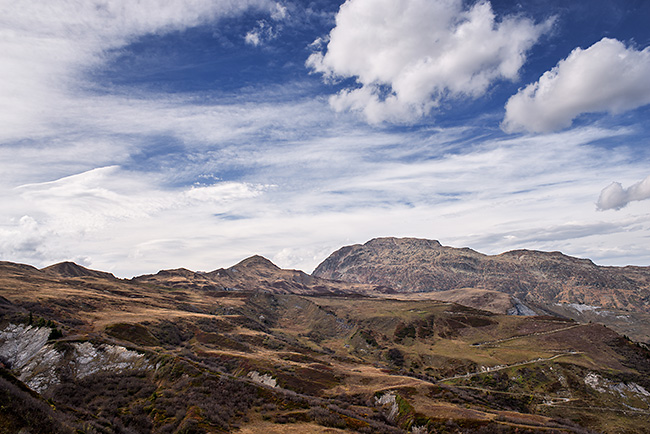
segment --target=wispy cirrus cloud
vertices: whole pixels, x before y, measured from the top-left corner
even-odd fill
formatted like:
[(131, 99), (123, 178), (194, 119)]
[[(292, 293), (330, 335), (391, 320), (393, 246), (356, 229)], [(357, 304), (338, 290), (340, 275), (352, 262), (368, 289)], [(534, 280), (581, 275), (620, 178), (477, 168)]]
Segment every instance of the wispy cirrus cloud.
[[(411, 133), (378, 131), (359, 125), (340, 128), (334, 121), (325, 129), (321, 120), (308, 117), (300, 122), (311, 122), (321, 133), (308, 138), (289, 135), (272, 146), (256, 147), (234, 146), (218, 151), (198, 144), (195, 152), (176, 169), (170, 167), (141, 173), (116, 166), (100, 168), (50, 182), (27, 185), (2, 193), (2, 202), (11, 204), (0, 218), (0, 251), (5, 258), (41, 265), (79, 257), (85, 264), (126, 276), (178, 266), (207, 270), (230, 265), (253, 253), (264, 254), (282, 266), (310, 270), (330, 252), (345, 244), (365, 241), (376, 236), (415, 236), (440, 239), (444, 243), (457, 246), (466, 245), (491, 254), (515, 248), (545, 248), (585, 256), (585, 245), (591, 246), (588, 255), (596, 260), (607, 258), (620, 239), (640, 257), (649, 256), (634, 238), (647, 229), (642, 218), (633, 225), (621, 225), (619, 216), (593, 213), (593, 192), (603, 176), (614, 176), (618, 151), (605, 154), (585, 145), (600, 140), (628, 135), (629, 131), (585, 128), (552, 135), (511, 139), (476, 140), (474, 134), (463, 129)], [(206, 175), (204, 181), (194, 185), (169, 185), (180, 171)], [(221, 181), (218, 176), (234, 168), (240, 172), (236, 181)], [(610, 241), (601, 251), (590, 238)], [(645, 170), (640, 163), (634, 173)]]
[(17, 5), (12, 1), (2, 0), (0, 4), (0, 24), (3, 30), (0, 34), (0, 120), (4, 126), (1, 137), (8, 139), (22, 139), (25, 132), (33, 136), (51, 131), (52, 123), (62, 119), (61, 107), (77, 96), (87, 85), (85, 75), (108, 60), (110, 50), (118, 49), (144, 35), (169, 33), (242, 13), (252, 9), (265, 10), (270, 14), (278, 14), (278, 3), (268, 0), (221, 1), (199, 0), (181, 0), (170, 2), (160, 2), (149, 0), (135, 2), (123, 0), (110, 1), (96, 0), (81, 2), (70, 0), (53, 0), (45, 4), (35, 0), (26, 0)]

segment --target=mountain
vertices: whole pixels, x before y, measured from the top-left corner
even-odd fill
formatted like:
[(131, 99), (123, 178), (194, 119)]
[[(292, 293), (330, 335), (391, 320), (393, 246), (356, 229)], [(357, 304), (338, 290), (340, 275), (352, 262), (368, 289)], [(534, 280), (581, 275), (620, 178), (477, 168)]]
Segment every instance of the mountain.
[[(2, 261), (0, 268), (0, 433), (214, 433), (237, 432), (244, 434), (291, 433), (591, 433), (645, 433), (650, 412), (650, 350), (598, 323), (583, 323), (561, 316), (521, 316), (498, 313), (512, 304), (512, 295), (497, 290), (466, 287), (439, 292), (396, 292), (378, 284), (349, 283), (310, 276), (295, 270), (282, 270), (263, 257), (253, 256), (231, 267), (203, 273), (179, 268), (128, 280), (70, 265), (42, 269)], [(454, 300), (488, 306), (490, 311), (459, 305)]]
[[(527, 250), (517, 250), (491, 256), (480, 253), (468, 248), (443, 247), (438, 241), (412, 238), (376, 238), (362, 245), (346, 246), (333, 253), (315, 269), (313, 276), (342, 281), (387, 286), (400, 293), (440, 292), (443, 299), (446, 291), (470, 288), (504, 293), (512, 296), (511, 308), (532, 312), (557, 314), (586, 322), (592, 320), (608, 325), (638, 340), (650, 342), (650, 267), (607, 267), (595, 265), (591, 260), (571, 257), (558, 252), (546, 252)], [(462, 297), (454, 300), (462, 303)], [(481, 307), (474, 302), (473, 307)]]
[(73, 262), (65, 261), (42, 269), (41, 271), (63, 277), (81, 277), (85, 276), (90, 277), (96, 277), (112, 279), (116, 277), (111, 273), (110, 273), (88, 269)]
[(222, 268), (209, 272), (195, 272), (185, 269), (163, 270), (155, 274), (135, 277), (134, 282), (179, 288), (191, 288), (203, 290), (264, 290), (274, 293), (310, 294), (355, 292), (364, 294), (381, 292), (384, 288), (374, 285), (334, 282), (309, 275), (299, 270), (283, 270), (264, 257), (256, 255), (243, 260), (237, 264), (226, 269)]
[(460, 288), (479, 288), (509, 293), (519, 298), (534, 301), (589, 304), (610, 308), (636, 310), (650, 313), (650, 267), (599, 267), (589, 260), (570, 257), (558, 252), (547, 252), (524, 250), (516, 250), (493, 256), (488, 256), (467, 248), (461, 249), (443, 246), (437, 241), (408, 238), (377, 238), (364, 244), (344, 247), (332, 254), (314, 270), (313, 276), (336, 280), (388, 286), (400, 292), (423, 292), (442, 291)]

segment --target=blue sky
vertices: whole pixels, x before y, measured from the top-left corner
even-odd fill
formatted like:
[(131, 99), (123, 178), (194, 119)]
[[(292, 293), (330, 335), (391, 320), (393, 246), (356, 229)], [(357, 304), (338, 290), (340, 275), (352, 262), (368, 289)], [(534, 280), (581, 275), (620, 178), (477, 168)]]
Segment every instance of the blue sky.
[(202, 271), (228, 266), (252, 254), (262, 254), (283, 267), (310, 271), (336, 248), (382, 236), (413, 236), (440, 240), (445, 245), (469, 247), (491, 255), (518, 248), (560, 251), (608, 265), (650, 265), (650, 2), (639, 0), (517, 1), (405, 0), (293, 1), (251, 0), (92, 0), (0, 1), (0, 260), (29, 263), (39, 267), (66, 260), (126, 277), (179, 266)]

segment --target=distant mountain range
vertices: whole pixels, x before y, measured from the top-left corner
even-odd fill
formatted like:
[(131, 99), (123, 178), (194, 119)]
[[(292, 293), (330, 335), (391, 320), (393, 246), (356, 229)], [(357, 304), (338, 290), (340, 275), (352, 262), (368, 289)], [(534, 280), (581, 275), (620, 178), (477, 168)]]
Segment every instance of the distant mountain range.
[(380, 292), (385, 289), (377, 285), (351, 284), (333, 281), (312, 276), (298, 270), (283, 270), (264, 257), (256, 255), (245, 259), (230, 268), (223, 268), (208, 272), (196, 272), (185, 269), (162, 270), (155, 274), (140, 276), (133, 278), (133, 282), (153, 284), (179, 288), (190, 288), (204, 290), (264, 290), (272, 293), (283, 294), (291, 293), (296, 294), (359, 293), (371, 293), (375, 291)]
[[(495, 255), (486, 255), (470, 249), (443, 246), (436, 240), (409, 238), (376, 238), (365, 243), (342, 247), (327, 258), (310, 275), (298, 270), (283, 270), (267, 259), (257, 255), (248, 258), (231, 267), (207, 272), (199, 272), (183, 269), (162, 270), (155, 274), (133, 277), (133, 282), (170, 287), (211, 291), (232, 290), (263, 290), (278, 294), (356, 294), (381, 297), (391, 294), (394, 298), (411, 299), (437, 299), (493, 312), (520, 315), (556, 315), (580, 321), (601, 323), (637, 341), (650, 343), (650, 267), (627, 266), (623, 267), (598, 266), (588, 259), (579, 259), (556, 252), (517, 250)], [(71, 262), (64, 262), (44, 268), (41, 272), (67, 277), (92, 277), (115, 278), (111, 273), (91, 270)]]
[(0, 261), (0, 433), (206, 433), (239, 432), (243, 434), (348, 432), (405, 433), (645, 433), (650, 412), (650, 325), (648, 309), (648, 267), (604, 267), (562, 254), (521, 250), (490, 256), (465, 248), (443, 247), (438, 241), (407, 238), (378, 238), (361, 245), (343, 247), (320, 264), (311, 276), (299, 270), (283, 270), (261, 256), (252, 256), (231, 267), (207, 272), (173, 269), (125, 280), (66, 261), (41, 269), (22, 264)]
[[(261, 289), (274, 293), (315, 294), (344, 294), (383, 295), (388, 294), (414, 299), (425, 297), (456, 303), (497, 313), (558, 315), (581, 321), (602, 323), (638, 341), (650, 342), (650, 267), (608, 267), (595, 265), (591, 260), (571, 257), (558, 252), (546, 252), (530, 250), (517, 250), (491, 256), (482, 254), (471, 249), (442, 246), (438, 241), (412, 238), (376, 238), (362, 245), (346, 246), (333, 253), (319, 265), (311, 275), (297, 270), (283, 270), (261, 256), (252, 256), (229, 268), (200, 273), (184, 269), (164, 270), (152, 275), (135, 277), (132, 281), (181, 288), (191, 288), (207, 290)], [(47, 269), (64, 269), (71, 265), (58, 264)]]

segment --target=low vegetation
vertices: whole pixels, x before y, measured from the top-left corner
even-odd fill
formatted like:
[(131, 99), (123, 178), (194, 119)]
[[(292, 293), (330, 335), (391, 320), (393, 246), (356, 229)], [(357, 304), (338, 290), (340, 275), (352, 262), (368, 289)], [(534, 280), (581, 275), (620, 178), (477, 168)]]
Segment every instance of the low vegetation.
[[(318, 295), (273, 294), (268, 292), (165, 287), (156, 282), (132, 282), (96, 275), (59, 278), (54, 274), (21, 269), (10, 272), (0, 270), (0, 334), (9, 323), (49, 330), (49, 340), (39, 343), (41, 354), (61, 350), (48, 369), (26, 370), (26, 364), (0, 368), (0, 433), (135, 433), (306, 432), (395, 433), (563, 433), (609, 432), (642, 433), (650, 413), (650, 351), (600, 325), (579, 323), (555, 317), (512, 317), (440, 301)], [(108, 372), (77, 369), (88, 362), (70, 349), (82, 343), (89, 349), (84, 357), (93, 357), (94, 352), (113, 351), (117, 367), (122, 353), (147, 359), (147, 363)], [(40, 376), (55, 375), (61, 381), (51, 383), (39, 396), (24, 385)], [(394, 396), (388, 404), (377, 401), (382, 396)], [(0, 348), (11, 338), (1, 335)]]

